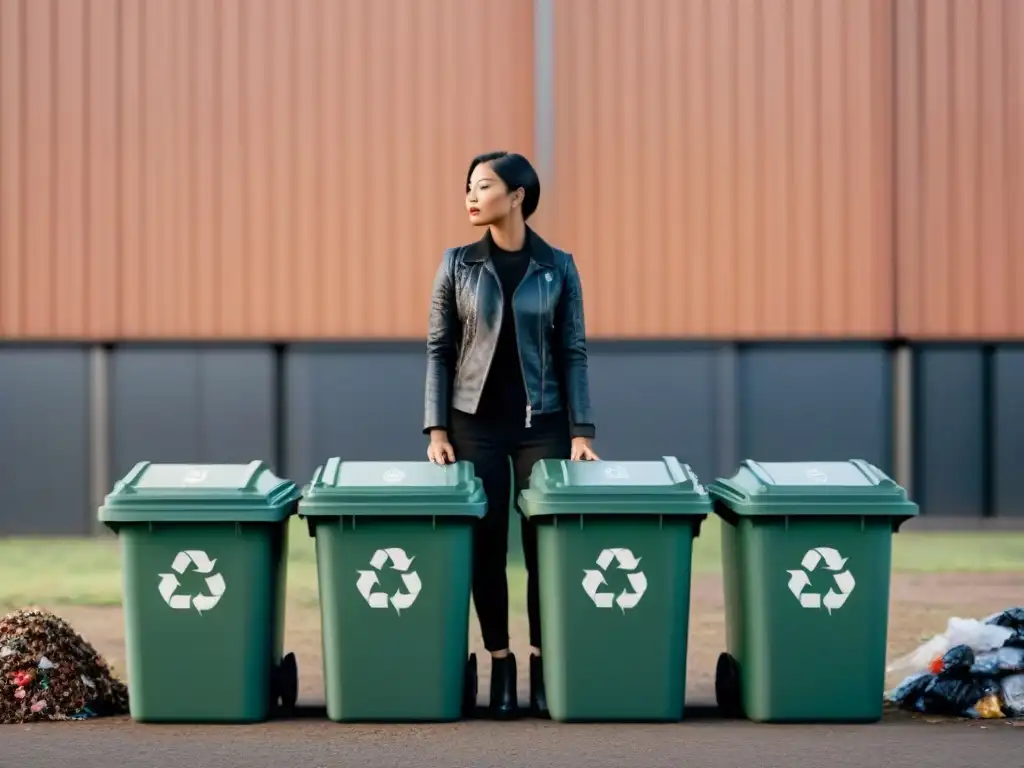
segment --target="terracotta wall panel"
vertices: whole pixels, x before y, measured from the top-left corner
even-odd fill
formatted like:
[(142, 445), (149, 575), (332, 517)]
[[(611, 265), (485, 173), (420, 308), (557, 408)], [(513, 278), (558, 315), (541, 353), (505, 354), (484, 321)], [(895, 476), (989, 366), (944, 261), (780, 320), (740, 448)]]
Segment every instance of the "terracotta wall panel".
[[(478, 235), (466, 225), (460, 202), (465, 161), (476, 151), (500, 145), (534, 153), (533, 2), (275, 0), (0, 0), (0, 338), (423, 338), (430, 280), (443, 247)], [(1024, 337), (1024, 167), (1024, 6), (1012, 0), (672, 0), (556, 1), (554, 163), (535, 225), (577, 256), (586, 283), (589, 333), (596, 337)]]
[(1017, 0), (896, 0), (898, 209), (898, 333), (911, 338), (1024, 338), (1024, 223), (1024, 5)]
[(892, 260), (891, 4), (886, 0), (835, 2), (823, 0), (621, 0), (596, 5), (586, 0), (561, 0), (556, 9), (556, 155), (551, 236), (577, 255), (589, 295), (588, 325), (595, 336), (656, 337), (881, 337), (893, 331)]
[(444, 247), (474, 238), (462, 208), (465, 166), (474, 153), (503, 146), (533, 154), (532, 0), (483, 4), (468, 0), (289, 0), (32, 0), (0, 1), (0, 337), (124, 339), (219, 338), (423, 338), (431, 281)]
[(0, 0), (0, 336), (22, 332), (26, 300), (24, 267), (27, 261), (24, 255), (25, 227), (24, 153), (25, 93), (22, 83), (26, 55), (24, 29), (25, 20), (17, 0)]

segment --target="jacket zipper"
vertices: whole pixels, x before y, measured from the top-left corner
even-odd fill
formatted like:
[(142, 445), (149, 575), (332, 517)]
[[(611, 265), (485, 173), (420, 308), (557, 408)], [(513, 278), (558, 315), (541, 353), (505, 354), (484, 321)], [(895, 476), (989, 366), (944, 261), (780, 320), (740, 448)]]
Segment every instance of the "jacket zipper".
[(541, 310), (538, 314), (538, 320), (540, 344), (541, 377), (540, 396), (540, 407), (542, 413), (543, 411), (546, 375), (546, 367), (545, 344), (546, 337), (545, 332), (544, 317), (547, 310), (548, 302), (548, 279), (551, 273), (546, 271), (544, 279), (540, 280), (540, 288), (539, 293), (543, 292), (543, 302)]

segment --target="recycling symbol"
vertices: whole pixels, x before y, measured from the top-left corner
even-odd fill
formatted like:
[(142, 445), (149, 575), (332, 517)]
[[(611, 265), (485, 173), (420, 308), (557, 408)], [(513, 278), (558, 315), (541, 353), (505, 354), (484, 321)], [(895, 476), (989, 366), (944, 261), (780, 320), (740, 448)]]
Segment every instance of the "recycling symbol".
[[(205, 551), (200, 550), (179, 551), (172, 564), (173, 573), (161, 573), (158, 589), (163, 599), (172, 609), (186, 610), (193, 606), (200, 614), (215, 607), (225, 592), (226, 586), (223, 576), (213, 571), (216, 560), (211, 560)], [(192, 596), (185, 594), (176, 594), (180, 583), (177, 576), (184, 574), (191, 563), (195, 572), (207, 575), (205, 581), (209, 593)]]
[[(855, 580), (851, 573), (844, 568), (849, 558), (843, 558), (835, 548), (819, 547), (810, 550), (805, 554), (801, 562), (802, 569), (788, 570), (790, 577), (788, 588), (798, 600), (803, 608), (815, 609), (826, 608), (829, 614), (843, 606), (855, 587)], [(833, 578), (837, 591), (830, 587), (824, 597), (817, 593), (804, 591), (811, 583), (809, 572), (813, 572), (822, 561), (825, 569), (833, 573)]]
[[(624, 612), (635, 607), (640, 601), (647, 589), (647, 579), (643, 572), (637, 570), (641, 558), (636, 558), (630, 550), (625, 548), (603, 549), (597, 559), (597, 564), (600, 570), (584, 569), (583, 589), (598, 608), (611, 608), (615, 603)], [(618, 569), (625, 571), (632, 591), (623, 590), (617, 597), (611, 592), (600, 592), (601, 586), (607, 584), (603, 573), (613, 561), (617, 562)]]
[[(422, 589), (420, 578), (416, 572), (408, 570), (413, 560), (402, 548), (377, 549), (370, 561), (373, 570), (358, 570), (357, 589), (371, 608), (387, 608), (390, 603), (399, 615), (402, 609), (407, 609), (413, 605)], [(391, 568), (400, 573), (406, 592), (397, 591), (389, 597), (385, 591), (374, 591), (374, 587), (379, 585), (378, 571), (390, 560)]]

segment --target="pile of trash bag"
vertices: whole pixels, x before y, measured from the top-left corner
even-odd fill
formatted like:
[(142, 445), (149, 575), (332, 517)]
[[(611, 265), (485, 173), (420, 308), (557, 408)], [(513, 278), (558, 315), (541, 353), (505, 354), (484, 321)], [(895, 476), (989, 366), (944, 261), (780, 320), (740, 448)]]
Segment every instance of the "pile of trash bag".
[(28, 609), (10, 613), (0, 619), (0, 723), (9, 724), (35, 722), (47, 720), (74, 720), (106, 715), (126, 714), (128, 710), (128, 690), (126, 685), (115, 678), (103, 658), (61, 618), (47, 611)]
[(1014, 607), (982, 620), (955, 618), (949, 619), (946, 634), (936, 636), (913, 652), (893, 662), (887, 671), (909, 673), (887, 696), (887, 700), (903, 709), (924, 714), (986, 719), (1024, 719), (1024, 607)]

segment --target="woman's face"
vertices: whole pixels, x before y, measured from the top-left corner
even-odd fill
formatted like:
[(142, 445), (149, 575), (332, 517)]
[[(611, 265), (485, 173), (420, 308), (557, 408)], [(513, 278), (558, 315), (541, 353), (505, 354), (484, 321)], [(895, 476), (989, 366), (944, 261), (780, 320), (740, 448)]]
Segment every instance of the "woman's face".
[(474, 169), (471, 175), (466, 196), (466, 207), (471, 223), (476, 226), (485, 226), (502, 220), (507, 217), (518, 204), (522, 193), (519, 189), (511, 194), (504, 183), (494, 172), (489, 163), (480, 163)]

